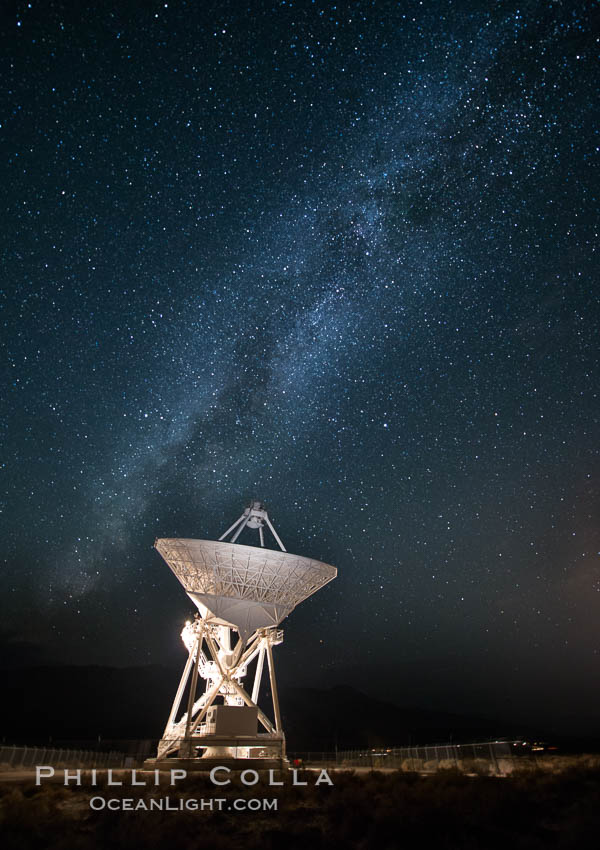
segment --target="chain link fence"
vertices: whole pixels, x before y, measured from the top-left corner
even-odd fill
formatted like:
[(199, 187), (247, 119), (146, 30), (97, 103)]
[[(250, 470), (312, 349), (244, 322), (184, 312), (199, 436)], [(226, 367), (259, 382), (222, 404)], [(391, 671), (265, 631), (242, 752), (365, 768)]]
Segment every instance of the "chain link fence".
[[(397, 748), (374, 748), (367, 750), (340, 750), (333, 752), (303, 752), (287, 753), (291, 767), (366, 769), (371, 770), (387, 769), (431, 773), (444, 768), (457, 768), (465, 772), (483, 775), (506, 775), (518, 768), (539, 766), (536, 754), (525, 741), (491, 741), (462, 744), (453, 743)], [(31, 769), (38, 765), (50, 765), (56, 767), (102, 768), (131, 768), (141, 766), (152, 742), (132, 742), (128, 752), (36, 746), (0, 746), (0, 769)]]
[(378, 748), (367, 750), (350, 750), (331, 752), (289, 753), (290, 764), (294, 766), (340, 768), (388, 769), (432, 773), (443, 768), (457, 768), (467, 773), (490, 775), (506, 775), (518, 767), (537, 766), (535, 755), (526, 743), (520, 741), (491, 741), (462, 744), (453, 743), (399, 748)]
[(32, 768), (38, 765), (50, 765), (56, 767), (101, 768), (113, 767), (117, 768), (129, 766), (131, 759), (126, 754), (114, 751), (104, 752), (85, 750), (50, 748), (52, 747), (0, 746), (0, 768), (23, 769)]

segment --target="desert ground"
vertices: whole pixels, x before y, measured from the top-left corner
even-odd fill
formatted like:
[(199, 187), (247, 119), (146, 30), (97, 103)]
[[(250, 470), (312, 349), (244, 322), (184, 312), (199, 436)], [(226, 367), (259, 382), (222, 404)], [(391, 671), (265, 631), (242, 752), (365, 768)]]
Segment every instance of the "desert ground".
[(228, 786), (215, 786), (206, 775), (192, 775), (172, 786), (164, 775), (156, 785), (148, 775), (148, 786), (131, 786), (131, 772), (115, 773), (111, 779), (124, 785), (109, 785), (107, 771), (99, 771), (92, 786), (90, 771), (83, 773), (81, 786), (64, 785), (62, 771), (37, 786), (32, 771), (0, 773), (0, 842), (4, 850), (115, 848), (225, 849), (242, 846), (248, 850), (356, 848), (360, 850), (402, 848), (424, 844), (436, 848), (516, 848), (586, 848), (600, 833), (600, 769), (597, 759), (582, 757), (555, 763), (553, 768), (518, 771), (503, 777), (484, 776), (447, 769), (426, 776), (416, 772), (330, 770), (331, 783), (314, 784), (319, 773), (303, 769), (296, 777), (307, 785), (293, 785), (287, 776), (283, 785), (269, 784), (267, 775), (253, 785), (244, 785), (236, 774)]

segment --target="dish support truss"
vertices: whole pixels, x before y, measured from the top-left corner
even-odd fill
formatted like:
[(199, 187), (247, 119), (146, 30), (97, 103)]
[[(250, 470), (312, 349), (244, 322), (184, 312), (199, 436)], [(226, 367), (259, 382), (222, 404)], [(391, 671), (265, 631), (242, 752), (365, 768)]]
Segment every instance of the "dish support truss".
[[(257, 629), (246, 643), (239, 637), (233, 649), (231, 643), (233, 628), (209, 622), (197, 614), (193, 622), (188, 621), (181, 634), (189, 654), (163, 735), (158, 747), (158, 759), (178, 754), (179, 758), (198, 758), (198, 748), (204, 748), (204, 757), (255, 758), (285, 758), (285, 739), (282, 729), (272, 650), (273, 646), (282, 643), (283, 631), (274, 627)], [(212, 724), (207, 722), (208, 709), (221, 697), (225, 706), (248, 706), (256, 708), (258, 720), (264, 731), (253, 736), (227, 735), (216, 735)], [(274, 719), (274, 724), (257, 704), (266, 657)], [(248, 667), (256, 658), (256, 664), (251, 694), (241, 684), (248, 671)], [(187, 707), (178, 719), (188, 683)], [(206, 682), (204, 692), (199, 695), (198, 681), (200, 677)]]

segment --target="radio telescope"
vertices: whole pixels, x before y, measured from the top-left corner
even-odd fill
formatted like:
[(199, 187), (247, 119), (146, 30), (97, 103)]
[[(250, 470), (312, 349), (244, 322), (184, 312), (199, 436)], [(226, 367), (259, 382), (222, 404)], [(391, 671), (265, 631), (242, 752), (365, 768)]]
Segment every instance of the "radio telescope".
[[(182, 635), (188, 657), (156, 757), (147, 761), (148, 766), (159, 767), (163, 761), (183, 760), (196, 770), (229, 763), (243, 766), (282, 767), (285, 763), (285, 739), (282, 727), (276, 683), (272, 647), (283, 642), (283, 632), (277, 626), (300, 603), (336, 577), (337, 569), (320, 561), (287, 553), (263, 505), (254, 500), (218, 541), (187, 539), (157, 539), (154, 544), (198, 609), (194, 620), (186, 623)], [(273, 721), (258, 705), (265, 657), (267, 661)], [(241, 545), (236, 542), (244, 528), (258, 530), (260, 547)], [(280, 550), (265, 548), (265, 529), (271, 532)], [(254, 661), (252, 689), (247, 691), (243, 683)], [(205, 680), (204, 691), (199, 685), (199, 679)]]

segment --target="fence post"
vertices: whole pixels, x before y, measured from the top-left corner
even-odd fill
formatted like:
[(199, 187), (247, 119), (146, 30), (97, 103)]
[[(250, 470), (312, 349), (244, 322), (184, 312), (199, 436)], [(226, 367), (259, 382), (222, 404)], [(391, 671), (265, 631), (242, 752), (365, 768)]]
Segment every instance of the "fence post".
[(500, 775), (499, 765), (494, 748), (492, 742), (489, 742), (490, 757), (492, 765), (495, 775)]

